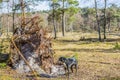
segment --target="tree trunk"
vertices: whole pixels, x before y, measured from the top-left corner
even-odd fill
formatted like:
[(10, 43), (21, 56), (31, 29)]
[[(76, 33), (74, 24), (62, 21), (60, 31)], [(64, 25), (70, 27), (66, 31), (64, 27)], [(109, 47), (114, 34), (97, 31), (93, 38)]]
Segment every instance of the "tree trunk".
[(106, 0), (104, 0), (105, 4), (104, 13), (104, 39), (106, 39)]
[(63, 8), (62, 13), (62, 35), (65, 36), (65, 18), (64, 5), (64, 0), (63, 1), (63, 3), (62, 10)]
[(98, 29), (99, 41), (101, 41), (101, 31), (99, 22), (98, 17), (97, 6), (97, 2), (98, 1), (94, 0), (95, 2), (95, 8), (96, 14), (96, 18)]
[(22, 18), (21, 25), (22, 28), (25, 27), (25, 9), (23, 8), (25, 8), (24, 4), (24, 0), (20, 0), (21, 4), (22, 17), (20, 18)]
[(111, 21), (109, 17), (108, 22), (108, 31), (110, 34), (110, 29), (111, 23), (110, 25)]
[(57, 36), (56, 33), (56, 26), (55, 15), (55, 11), (54, 4), (54, 0), (53, 2), (53, 21), (54, 33), (54, 38), (55, 40)]
[(120, 30), (119, 19), (117, 19), (117, 26), (118, 30)]
[(73, 32), (73, 22), (71, 22), (70, 25), (71, 32)]
[[(2, 34), (2, 27), (3, 29), (2, 24), (2, 15), (0, 15), (0, 37)], [(2, 8), (0, 8), (1, 13), (3, 13), (2, 10)]]
[(57, 29), (56, 27), (57, 30), (55, 31), (59, 32), (59, 24), (56, 20), (56, 25)]
[[(13, 10), (13, 17), (12, 15), (13, 21), (13, 32), (14, 34), (15, 27), (14, 23), (15, 17), (15, 10)], [(13, 8), (14, 6), (14, 0), (13, 1)]]
[(7, 2), (7, 7), (8, 11), (7, 16), (7, 38), (10, 30), (9, 29), (9, 2)]

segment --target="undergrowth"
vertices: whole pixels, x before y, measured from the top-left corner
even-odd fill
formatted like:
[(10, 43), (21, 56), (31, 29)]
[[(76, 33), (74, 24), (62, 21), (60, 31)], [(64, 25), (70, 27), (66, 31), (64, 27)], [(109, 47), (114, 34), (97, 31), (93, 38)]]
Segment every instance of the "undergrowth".
[(117, 49), (120, 50), (120, 44), (117, 42), (116, 42), (113, 48), (113, 49)]
[(6, 68), (7, 66), (7, 64), (5, 63), (0, 63), (0, 68)]

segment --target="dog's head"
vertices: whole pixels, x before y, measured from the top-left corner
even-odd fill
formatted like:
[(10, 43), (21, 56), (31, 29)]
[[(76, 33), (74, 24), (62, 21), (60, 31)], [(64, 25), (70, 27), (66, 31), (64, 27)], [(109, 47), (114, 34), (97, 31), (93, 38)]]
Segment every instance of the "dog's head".
[(57, 60), (63, 63), (67, 60), (65, 57), (61, 57)]

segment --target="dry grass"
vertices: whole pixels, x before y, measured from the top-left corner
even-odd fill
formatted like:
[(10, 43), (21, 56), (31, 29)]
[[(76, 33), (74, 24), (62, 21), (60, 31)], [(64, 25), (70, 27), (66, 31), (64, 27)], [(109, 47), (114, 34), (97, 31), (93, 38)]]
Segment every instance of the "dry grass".
[(116, 36), (108, 35), (108, 40), (105, 42), (99, 42), (96, 40), (95, 39), (97, 36), (97, 34), (91, 33), (86, 33), (82, 34), (83, 37), (84, 35), (86, 39), (84, 41), (80, 41), (81, 35), (81, 33), (75, 33), (73, 34), (68, 34), (67, 37), (61, 38), (56, 39), (58, 40), (53, 41), (54, 43), (54, 47), (56, 54), (54, 55), (58, 58), (60, 56), (68, 56), (68, 57), (72, 56), (76, 53), (80, 54), (79, 55), (78, 57), (79, 65), (79, 74), (78, 78), (77, 78), (71, 74), (71, 76), (72, 80), (104, 80), (120, 80), (120, 50), (114, 50), (113, 48), (115, 45), (115, 43), (120, 41), (118, 36)]
[[(94, 33), (67, 33), (66, 37), (62, 37), (60, 36), (62, 35), (58, 34), (59, 37), (55, 40), (53, 40), (53, 47), (55, 50), (56, 54), (54, 55), (56, 60), (59, 58), (57, 57), (63, 56), (70, 57), (76, 54), (77, 52), (78, 56), (79, 67), (78, 72), (78, 76), (76, 76), (73, 74), (70, 75), (71, 80), (120, 80), (120, 50), (114, 50), (113, 48), (115, 45), (115, 43), (120, 41), (119, 36), (112, 35), (108, 35), (108, 40), (105, 41), (107, 42), (98, 42), (96, 38), (97, 38), (97, 32), (96, 34)], [(62, 77), (53, 79), (46, 79), (40, 78), (40, 80), (67, 80), (65, 76)], [(1, 73), (0, 74), (0, 80), (12, 80), (16, 80), (15, 78), (13, 79), (10, 77), (11, 79), (4, 78), (1, 79)], [(80, 40), (81, 36), (85, 36), (85, 40), (83, 41)], [(6, 76), (6, 74), (7, 73), (2, 70), (0, 70), (0, 72), (2, 72), (3, 71)]]

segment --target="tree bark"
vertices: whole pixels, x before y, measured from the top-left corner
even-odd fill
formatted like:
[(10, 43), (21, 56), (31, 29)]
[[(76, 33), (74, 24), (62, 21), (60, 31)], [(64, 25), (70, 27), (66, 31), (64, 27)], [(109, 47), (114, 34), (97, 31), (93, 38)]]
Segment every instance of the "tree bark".
[(56, 30), (56, 26), (55, 15), (55, 11), (54, 0), (53, 3), (53, 21), (54, 33), (54, 39), (58, 38), (57, 37)]
[(104, 0), (105, 4), (104, 13), (104, 39), (106, 39), (106, 0)]
[(73, 32), (73, 22), (71, 22), (70, 25), (71, 32)]
[(96, 17), (96, 18), (98, 29), (99, 41), (101, 41), (101, 32), (100, 25), (98, 17), (97, 6), (97, 2), (98, 1), (94, 0), (95, 4)]
[(117, 18), (117, 27), (119, 31), (120, 29), (119, 18), (118, 20)]
[(8, 14), (7, 12), (7, 37), (8, 35), (10, 30), (9, 27), (10, 23), (9, 25), (9, 0), (7, 3)]
[[(14, 23), (15, 17), (15, 11), (14, 9), (12, 14), (13, 16), (12, 15), (13, 21), (13, 32), (14, 34), (15, 27)], [(14, 6), (14, 0), (13, 1), (13, 8)]]
[(21, 27), (25, 27), (25, 9), (23, 8), (25, 8), (24, 4), (24, 0), (20, 0), (21, 4), (22, 17), (20, 18), (22, 19), (21, 23)]
[(108, 20), (108, 32), (110, 32), (111, 21), (109, 17)]
[(65, 36), (65, 16), (64, 5), (64, 1), (66, 0), (63, 0), (63, 1), (62, 5), (63, 3), (62, 10), (63, 8), (62, 13), (62, 35)]

